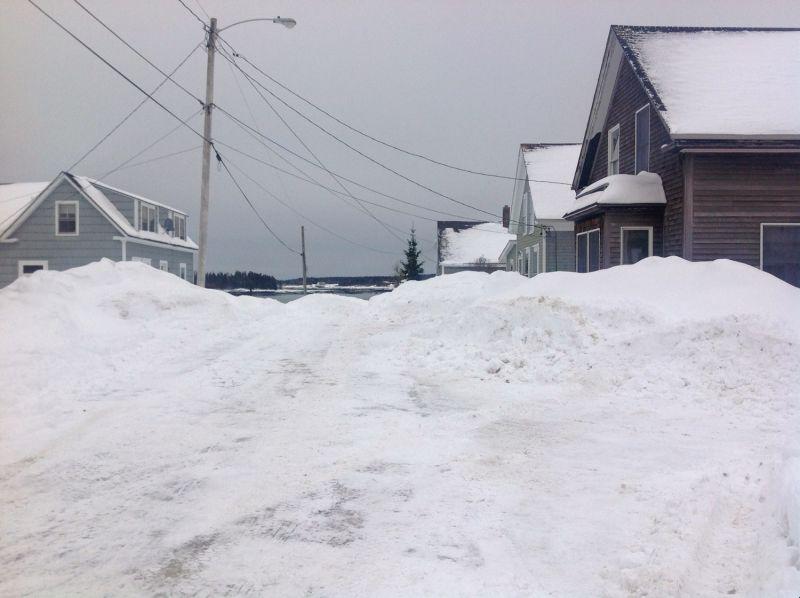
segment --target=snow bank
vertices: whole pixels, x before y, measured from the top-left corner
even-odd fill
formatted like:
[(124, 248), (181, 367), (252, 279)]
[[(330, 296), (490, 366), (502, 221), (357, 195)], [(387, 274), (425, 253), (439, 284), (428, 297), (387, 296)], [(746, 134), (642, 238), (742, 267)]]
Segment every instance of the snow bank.
[(733, 262), (689, 263), (677, 258), (653, 259), (586, 275), (555, 273), (528, 279), (513, 273), (463, 273), (403, 285), (370, 301), (316, 294), (288, 304), (203, 290), (143, 264), (102, 262), (66, 272), (40, 271), (0, 290), (0, 561), (3, 565), (0, 594), (194, 594), (423, 595), (746, 595), (795, 596), (800, 585), (800, 447), (796, 438), (800, 392), (800, 291), (758, 270)]

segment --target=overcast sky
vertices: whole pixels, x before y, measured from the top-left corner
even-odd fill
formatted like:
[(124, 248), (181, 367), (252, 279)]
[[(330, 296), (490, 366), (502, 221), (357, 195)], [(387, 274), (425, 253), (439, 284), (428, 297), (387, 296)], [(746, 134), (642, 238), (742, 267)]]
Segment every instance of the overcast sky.
[[(290, 30), (271, 23), (243, 24), (222, 34), (236, 50), (275, 78), (353, 126), (396, 145), (470, 169), (513, 175), (520, 142), (581, 142), (610, 24), (800, 26), (800, 1), (648, 1), (351, 1), (185, 0), (197, 14), (217, 16), (221, 27), (247, 18), (280, 16), (296, 18), (298, 26)], [(142, 99), (142, 95), (23, 0), (0, 0), (0, 104), (0, 182), (49, 180), (76, 161)], [(405, 245), (350, 200), (279, 172), (220, 146), (224, 158), (265, 220), (291, 248), (299, 248), (299, 225), (306, 224), (310, 275), (385, 274), (400, 260)], [(266, 231), (223, 171), (213, 169), (209, 246), (209, 270), (251, 269), (284, 277), (298, 275), (301, 262)], [(203, 38), (202, 26), (175, 0), (81, 0), (83, 4), (162, 69), (171, 71)], [(189, 211), (193, 237), (198, 223), (201, 156), (198, 137), (181, 128), (133, 162), (195, 148), (187, 153), (112, 173), (105, 182)], [(454, 172), (405, 156), (358, 136), (283, 92), (283, 98), (321, 125), (370, 156), (444, 194), (499, 215), (512, 190), (512, 182)], [(267, 95), (281, 114), (328, 169), (396, 197), (466, 218), (483, 219), (485, 215), (446, 200), (396, 177), (341, 145)], [(215, 103), (288, 148), (313, 160), (246, 80), (217, 56)], [(175, 127), (177, 121), (149, 103), (73, 171), (99, 178)], [(35, 0), (145, 89), (152, 90), (164, 78), (104, 30), (71, 0)], [(376, 218), (403, 232), (415, 225), (423, 243), (428, 271), (433, 271), (436, 220), (453, 218), (409, 207), (347, 184), (354, 196), (415, 214), (406, 215), (367, 205)], [(219, 111), (215, 111), (213, 138), (300, 175)], [(199, 48), (174, 77), (198, 97), (204, 94), (205, 52)], [(168, 82), (155, 96), (182, 118), (198, 110), (200, 104)], [(334, 237), (279, 203), (240, 173), (240, 169), (306, 217), (358, 245)], [(325, 171), (283, 154), (320, 183), (342, 191)], [(199, 115), (189, 122), (199, 132), (203, 130)]]

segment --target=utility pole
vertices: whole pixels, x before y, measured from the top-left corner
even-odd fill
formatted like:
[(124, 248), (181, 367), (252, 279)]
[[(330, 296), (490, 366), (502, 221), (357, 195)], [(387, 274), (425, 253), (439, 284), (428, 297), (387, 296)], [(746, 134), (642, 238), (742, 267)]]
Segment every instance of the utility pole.
[(304, 226), (301, 225), (301, 246), (302, 268), (303, 289), (303, 293), (307, 295), (307, 277), (306, 256), (305, 243)]
[(208, 234), (208, 227), (210, 183), (210, 173), (212, 122), (215, 47), (217, 34), (217, 18), (211, 18), (208, 30), (206, 88), (204, 111), (204, 134), (202, 165), (201, 194), (201, 207), (199, 229), (198, 276), (197, 284), (205, 288), (206, 265)]

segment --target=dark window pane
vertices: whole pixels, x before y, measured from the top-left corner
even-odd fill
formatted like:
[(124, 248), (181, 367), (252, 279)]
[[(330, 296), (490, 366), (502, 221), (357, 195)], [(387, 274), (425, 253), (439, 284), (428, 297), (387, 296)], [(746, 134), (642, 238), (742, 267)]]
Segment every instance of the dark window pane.
[(23, 274), (30, 274), (36, 271), (42, 270), (45, 268), (41, 265), (23, 265)]
[(649, 119), (649, 106), (636, 114), (636, 152), (635, 156), (636, 160), (636, 173), (645, 170), (649, 170), (650, 136)]
[(763, 227), (763, 270), (770, 273), (787, 282), (796, 286), (800, 286), (800, 225), (794, 226), (776, 226), (770, 225)]
[(622, 230), (622, 249), (623, 255), (622, 264), (633, 264), (649, 256), (649, 241), (650, 231), (646, 230)]
[(58, 230), (59, 234), (74, 234), (77, 230), (77, 207), (73, 204), (60, 204), (58, 207)]
[(588, 271), (595, 271), (599, 270), (600, 244), (600, 231), (593, 231), (588, 234)]
[(587, 272), (587, 234), (576, 235), (577, 272)]

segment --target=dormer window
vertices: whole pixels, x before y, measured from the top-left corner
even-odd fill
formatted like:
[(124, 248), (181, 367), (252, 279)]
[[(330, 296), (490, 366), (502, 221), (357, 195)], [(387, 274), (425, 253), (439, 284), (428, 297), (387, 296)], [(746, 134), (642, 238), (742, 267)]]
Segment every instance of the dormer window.
[(650, 114), (649, 104), (638, 110), (635, 115), (635, 175), (640, 172), (649, 170), (650, 138), (650, 124), (649, 120)]
[(608, 131), (608, 175), (612, 175), (619, 174), (620, 170), (619, 166), (620, 154), (620, 126), (618, 124)]
[(55, 203), (56, 211), (56, 230), (55, 232), (57, 236), (77, 236), (79, 233), (79, 224), (78, 201), (58, 201)]
[(186, 220), (184, 215), (174, 213), (174, 236), (183, 240), (187, 239), (186, 238)]
[(140, 213), (139, 228), (141, 231), (156, 232), (156, 207), (142, 202), (140, 205)]

